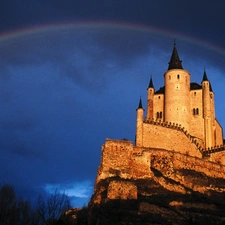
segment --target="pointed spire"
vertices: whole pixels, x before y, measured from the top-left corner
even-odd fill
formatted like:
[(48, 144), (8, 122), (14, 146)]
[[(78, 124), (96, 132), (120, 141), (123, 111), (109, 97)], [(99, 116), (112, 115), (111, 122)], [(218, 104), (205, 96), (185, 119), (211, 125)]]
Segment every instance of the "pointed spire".
[(152, 82), (152, 77), (151, 75), (149, 84), (148, 88), (154, 88), (153, 81)]
[(209, 82), (210, 88), (210, 92), (213, 92), (211, 84), (211, 82)]
[(208, 81), (208, 77), (207, 76), (205, 68), (204, 71), (202, 82), (204, 81)]
[(169, 64), (168, 69), (168, 70), (173, 69), (183, 69), (182, 65), (182, 61), (180, 59), (176, 48), (176, 44), (174, 40), (174, 45), (173, 50)]
[(142, 101), (141, 97), (140, 97), (138, 109), (143, 109), (142, 105)]

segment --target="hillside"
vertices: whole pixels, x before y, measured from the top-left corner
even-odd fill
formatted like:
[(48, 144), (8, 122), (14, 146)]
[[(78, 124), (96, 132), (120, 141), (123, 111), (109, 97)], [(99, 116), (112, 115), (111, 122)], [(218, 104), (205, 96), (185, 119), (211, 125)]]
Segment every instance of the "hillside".
[(94, 193), (89, 204), (89, 224), (93, 225), (96, 224), (100, 225), (111, 224), (128, 224), (132, 225), (169, 224), (177, 225), (196, 224), (205, 224), (220, 225), (225, 224), (225, 179), (207, 176), (203, 173), (192, 170), (184, 169), (175, 170), (172, 176), (167, 176), (160, 171), (152, 167), (151, 170), (153, 174), (152, 178), (144, 179), (123, 179), (119, 177), (111, 177), (101, 180), (96, 184)]

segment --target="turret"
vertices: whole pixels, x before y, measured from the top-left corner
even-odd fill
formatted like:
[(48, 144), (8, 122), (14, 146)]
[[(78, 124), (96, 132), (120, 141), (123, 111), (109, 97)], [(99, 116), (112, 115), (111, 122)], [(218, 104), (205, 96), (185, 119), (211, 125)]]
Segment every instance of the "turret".
[(151, 76), (150, 80), (149, 85), (147, 89), (148, 94), (147, 105), (147, 119), (153, 119), (153, 106), (154, 92), (154, 88), (152, 78)]
[(211, 109), (212, 104), (211, 97), (213, 97), (211, 91), (211, 86), (209, 81), (205, 70), (204, 70), (202, 82), (202, 92), (203, 112), (204, 125), (205, 141), (205, 148), (212, 147), (213, 145), (213, 137), (212, 120), (212, 107)]
[(136, 108), (137, 115), (136, 113), (137, 116), (136, 121), (136, 146), (143, 146), (143, 124), (144, 114), (144, 110), (142, 106), (142, 102), (141, 97), (139, 103), (137, 110)]
[(189, 130), (190, 118), (189, 120), (190, 112), (190, 75), (188, 71), (184, 70), (182, 66), (182, 62), (179, 57), (178, 52), (176, 48), (176, 44), (174, 43), (173, 51), (171, 57), (168, 68), (164, 75), (165, 91), (165, 116), (164, 114), (165, 121), (181, 124), (187, 130)]

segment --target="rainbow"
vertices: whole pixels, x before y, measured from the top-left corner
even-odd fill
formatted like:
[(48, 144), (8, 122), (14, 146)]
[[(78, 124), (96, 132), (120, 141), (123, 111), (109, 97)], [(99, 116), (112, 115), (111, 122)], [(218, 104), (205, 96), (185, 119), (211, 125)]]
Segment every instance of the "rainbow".
[(138, 32), (149, 33), (164, 36), (173, 39), (175, 38), (193, 44), (197, 45), (205, 49), (213, 51), (225, 56), (225, 49), (213, 44), (198, 38), (185, 35), (181, 33), (172, 31), (171, 30), (161, 29), (145, 25), (135, 24), (124, 23), (102, 22), (75, 22), (73, 23), (67, 23), (51, 24), (40, 26), (36, 26), (8, 32), (0, 34), (0, 42), (8, 41), (13, 40), (27, 36), (32, 35), (45, 33), (49, 33), (55, 31), (62, 31), (76, 29), (116, 29), (134, 31)]

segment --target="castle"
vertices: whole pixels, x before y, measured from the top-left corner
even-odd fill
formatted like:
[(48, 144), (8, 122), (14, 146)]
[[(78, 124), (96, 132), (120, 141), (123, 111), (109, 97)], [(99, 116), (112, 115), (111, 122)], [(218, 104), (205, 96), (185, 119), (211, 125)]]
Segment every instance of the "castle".
[[(96, 184), (101, 180), (111, 177), (119, 177), (123, 179), (144, 179), (153, 177), (151, 168), (159, 166), (161, 171), (166, 168), (165, 172), (167, 176), (171, 175), (175, 169), (184, 168), (190, 169), (204, 173), (209, 176), (225, 178), (225, 149), (222, 128), (215, 116), (214, 95), (210, 82), (207, 77), (206, 71), (204, 71), (201, 85), (190, 82), (190, 73), (182, 68), (182, 62), (179, 57), (175, 43), (174, 45), (168, 69), (164, 75), (164, 86), (157, 91), (154, 88), (152, 79), (151, 77), (147, 91), (147, 112), (145, 117), (141, 98), (136, 113), (136, 129), (135, 144), (128, 140), (116, 140), (106, 139), (105, 143), (102, 147), (101, 163), (98, 169)], [(166, 159), (167, 163), (159, 164)]]
[(190, 83), (190, 73), (184, 70), (175, 45), (174, 46), (168, 69), (164, 75), (164, 86), (157, 91), (155, 91), (151, 77), (147, 91), (147, 111), (145, 117), (141, 98), (136, 113), (136, 133), (135, 144), (127, 139), (119, 140), (106, 139), (102, 147), (101, 162), (98, 170), (95, 184), (94, 193), (89, 203), (89, 224), (193, 224), (186, 222), (194, 220), (200, 222), (195, 224), (222, 224), (224, 217), (224, 208), (225, 202), (221, 201), (225, 195), (225, 148), (222, 128), (215, 117), (214, 94), (210, 82), (207, 77), (206, 71), (204, 71), (201, 85), (194, 83)]
[[(153, 147), (151, 143), (151, 139), (154, 139), (154, 135), (149, 136), (149, 128), (150, 130), (149, 121), (155, 121), (176, 124), (184, 129), (195, 139), (199, 146), (203, 149), (215, 148), (219, 146), (223, 145), (223, 132), (221, 127), (215, 116), (214, 95), (210, 82), (207, 77), (206, 71), (204, 71), (202, 82), (202, 86), (196, 83), (190, 83), (190, 73), (182, 68), (182, 62), (179, 58), (175, 43), (169, 64), (168, 69), (164, 74), (164, 86), (157, 91), (155, 91), (151, 77), (148, 88), (148, 95), (147, 114), (146, 119), (143, 119), (144, 112), (141, 99), (137, 111), (137, 121), (136, 142), (136, 146)], [(165, 134), (161, 134), (166, 138)]]

